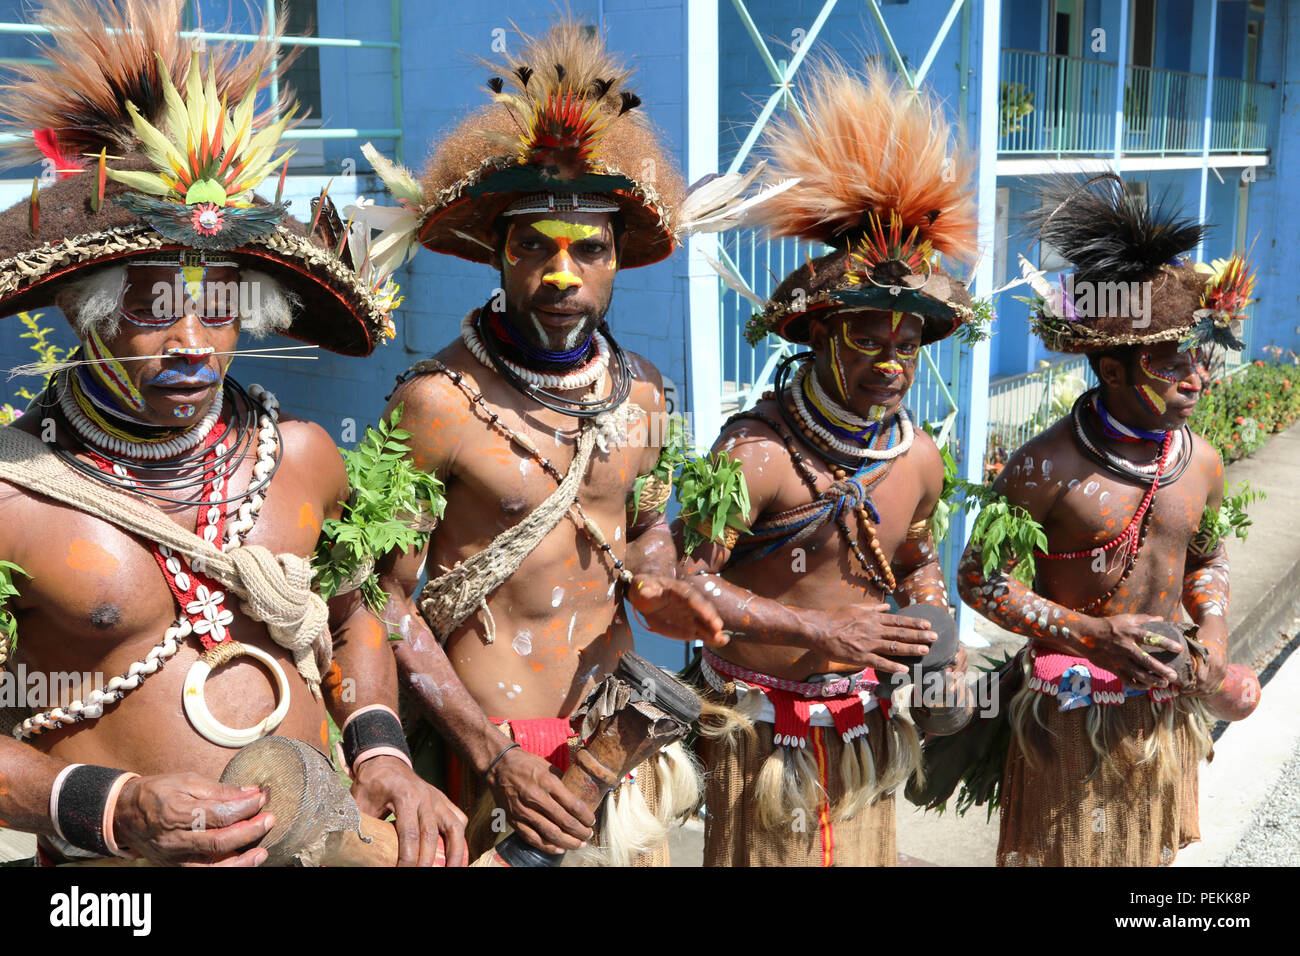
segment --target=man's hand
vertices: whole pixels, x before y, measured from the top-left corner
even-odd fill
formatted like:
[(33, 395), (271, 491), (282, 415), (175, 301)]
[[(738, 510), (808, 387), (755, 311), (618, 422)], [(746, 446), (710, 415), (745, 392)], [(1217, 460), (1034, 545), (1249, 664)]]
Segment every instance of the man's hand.
[(1179, 687), (1180, 692), (1186, 696), (1199, 697), (1207, 697), (1212, 696), (1221, 689), (1227, 675), (1228, 661), (1224, 647), (1216, 642), (1205, 642), (1208, 658), (1196, 658), (1194, 677), (1191, 683)]
[(183, 773), (133, 778), (123, 786), (113, 817), (113, 833), (118, 846), (159, 865), (259, 866), (267, 857), (267, 850), (254, 846), (275, 824), (272, 814), (260, 812), (268, 797), (258, 787), (231, 787), (192, 773)]
[(720, 647), (727, 644), (728, 638), (723, 632), (722, 618), (707, 599), (687, 582), (666, 576), (642, 574), (634, 578), (628, 590), (628, 600), (632, 607), (643, 616), (649, 629), (672, 638), (687, 641), (700, 640), (708, 647)]
[(383, 820), (390, 812), (394, 815), (399, 847), (398, 866), (434, 866), (440, 850), (445, 850), (445, 866), (465, 866), (469, 862), (464, 830), (468, 819), (444, 794), (421, 779), (399, 758), (388, 756), (377, 756), (362, 762), (356, 769), (351, 793), (362, 812)]
[(815, 621), (815, 636), (810, 649), (834, 661), (858, 668), (869, 666), (882, 673), (907, 673), (909, 666), (885, 659), (882, 655), (923, 657), (937, 638), (925, 620), (889, 613), (890, 605), (881, 603), (873, 605), (854, 605), (819, 613)]
[(1120, 677), (1127, 686), (1144, 690), (1156, 687), (1167, 687), (1177, 682), (1177, 674), (1173, 669), (1158, 661), (1153, 655), (1157, 651), (1179, 652), (1182, 648), (1176, 641), (1148, 632), (1143, 625), (1162, 620), (1156, 616), (1145, 614), (1120, 614), (1096, 619), (1079, 638), (1086, 649), (1086, 658)]
[(493, 793), (498, 807), (504, 809), (509, 823), (533, 846), (553, 854), (578, 849), (591, 838), (595, 819), (592, 811), (564, 786), (558, 772), (545, 760), (516, 747), (510, 750), (496, 762), (486, 780)]

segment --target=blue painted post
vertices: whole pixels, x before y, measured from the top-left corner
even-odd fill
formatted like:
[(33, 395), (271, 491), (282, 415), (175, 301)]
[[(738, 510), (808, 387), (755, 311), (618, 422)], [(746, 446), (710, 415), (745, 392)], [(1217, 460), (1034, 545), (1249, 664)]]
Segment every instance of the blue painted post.
[(1125, 105), (1125, 87), (1129, 74), (1128, 31), (1130, 15), (1130, 7), (1129, 0), (1120, 0), (1119, 37), (1116, 53), (1116, 75), (1114, 121), (1114, 138), (1112, 160), (1114, 171), (1119, 175), (1124, 145), (1125, 129), (1124, 115)]
[[(719, 320), (721, 306), (719, 280), (701, 253), (718, 258), (716, 235), (706, 234), (688, 239), (687, 293), (688, 299), (688, 393), (697, 447), (708, 449), (721, 428), (721, 348)], [(718, 0), (687, 0), (687, 178), (691, 182), (718, 170)]]
[[(1203, 134), (1199, 188), (1198, 219), (1203, 225), (1206, 221), (1209, 161), (1212, 127), (1213, 91), (1215, 76), (1215, 57), (1218, 7), (1218, 0), (1202, 0), (1209, 4), (1209, 33), (1206, 47), (1205, 68), (1206, 77), (1203, 122)], [(1196, 257), (1199, 262), (1203, 257), (1203, 241), (1197, 244)]]
[[(999, 72), (1001, 28), (1001, 0), (984, 0), (981, 11), (978, 124), (979, 159), (977, 189), (980, 248), (992, 251), (995, 240), (997, 175), (996, 170), (999, 129)], [(988, 431), (990, 363), (990, 341), (986, 339), (970, 348), (970, 374), (963, 379), (958, 397), (960, 447), (959, 473), (965, 480), (978, 483), (983, 481), (983, 461)], [(955, 568), (973, 525), (974, 515), (969, 513), (963, 521), (953, 521), (949, 541), (949, 568)], [(968, 647), (988, 646), (974, 631), (975, 612), (958, 600), (957, 611), (960, 638)], [(975, 276), (975, 296), (987, 296), (994, 287), (993, 256), (989, 254), (982, 257)]]

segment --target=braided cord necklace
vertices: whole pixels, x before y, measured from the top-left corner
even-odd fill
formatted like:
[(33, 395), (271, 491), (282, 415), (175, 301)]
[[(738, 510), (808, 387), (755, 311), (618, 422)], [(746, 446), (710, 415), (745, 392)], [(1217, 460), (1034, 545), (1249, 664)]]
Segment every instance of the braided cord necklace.
[[(565, 478), (549, 459), (541, 454), (535, 443), (526, 435), (518, 433), (503, 423), (499, 415), (489, 407), (483, 394), (468, 384), (460, 372), (450, 369), (438, 360), (426, 360), (418, 363), (398, 380), (399, 385), (414, 375), (429, 372), (446, 375), (469, 400), (471, 404), (479, 407), (488, 420), (489, 426), (525, 453), (559, 486)], [(612, 547), (599, 525), (585, 511), (576, 497), (570, 508), (578, 514), (575, 522), (596, 548), (610, 564), (617, 582), (629, 583), (633, 576), (622, 561), (613, 554)], [(585, 423), (581, 427), (594, 427)]]

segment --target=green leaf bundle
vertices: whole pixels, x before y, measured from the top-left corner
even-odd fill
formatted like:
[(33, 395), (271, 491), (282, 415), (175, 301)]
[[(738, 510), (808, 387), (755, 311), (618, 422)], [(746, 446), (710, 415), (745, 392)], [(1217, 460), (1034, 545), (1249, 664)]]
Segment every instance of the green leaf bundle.
[(750, 499), (741, 463), (722, 452), (706, 457), (689, 457), (684, 462), (675, 488), (684, 527), (684, 549), (688, 555), (707, 542), (721, 542), (726, 529), (731, 528), (741, 531), (747, 530)]

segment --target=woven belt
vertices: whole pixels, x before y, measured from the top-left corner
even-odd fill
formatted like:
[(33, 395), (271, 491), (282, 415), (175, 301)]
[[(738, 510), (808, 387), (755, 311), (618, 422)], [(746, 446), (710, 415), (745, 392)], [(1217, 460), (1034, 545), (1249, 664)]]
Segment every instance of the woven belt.
[(704, 647), (701, 661), (707, 681), (710, 671), (757, 686), (789, 692), (810, 699), (839, 696), (874, 688), (879, 682), (872, 668), (865, 668), (861, 671), (825, 683), (794, 681), (775, 677), (745, 668), (724, 659)]

